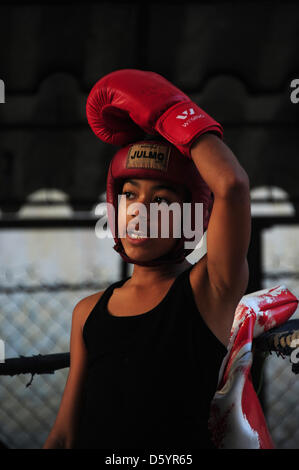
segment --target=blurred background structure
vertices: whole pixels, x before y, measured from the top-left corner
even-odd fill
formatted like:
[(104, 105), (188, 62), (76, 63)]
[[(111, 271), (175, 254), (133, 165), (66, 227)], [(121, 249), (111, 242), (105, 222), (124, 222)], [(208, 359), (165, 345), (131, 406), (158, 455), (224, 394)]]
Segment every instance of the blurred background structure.
[[(299, 105), (291, 101), (291, 81), (299, 77), (299, 4), (294, 2), (187, 2), (162, 3), (85, 2), (67, 5), (41, 5), (33, 2), (0, 6), (0, 77), (5, 83), (5, 102), (0, 104), (0, 338), (5, 341), (5, 358), (69, 351), (69, 338), (73, 308), (79, 300), (130, 274), (133, 266), (125, 264), (113, 249), (113, 239), (101, 239), (96, 231), (97, 205), (105, 199), (106, 174), (110, 160), (116, 149), (99, 141), (89, 128), (85, 114), (86, 98), (93, 84), (106, 73), (123, 68), (137, 68), (160, 73), (185, 92), (224, 127), (224, 139), (249, 174), (252, 199), (252, 239), (249, 252), (250, 280), (247, 293), (282, 283), (299, 297), (299, 208), (298, 161), (299, 139), (298, 127)], [(30, 376), (0, 377), (0, 442), (9, 448), (41, 448), (54, 422), (69, 369), (63, 369), (52, 375), (35, 376), (29, 387)], [(274, 443), (281, 449), (299, 448), (299, 377), (293, 374), (287, 360), (270, 356), (265, 364), (265, 381), (260, 397)], [(187, 258), (194, 263), (202, 254), (203, 247)]]

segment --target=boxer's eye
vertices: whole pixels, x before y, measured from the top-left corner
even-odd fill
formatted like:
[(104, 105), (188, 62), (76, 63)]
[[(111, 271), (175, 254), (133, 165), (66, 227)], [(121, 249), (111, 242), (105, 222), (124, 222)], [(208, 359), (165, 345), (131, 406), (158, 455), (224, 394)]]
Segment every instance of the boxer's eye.
[[(154, 202), (155, 200), (159, 205), (162, 201), (166, 202), (167, 205), (171, 204), (171, 202), (165, 197), (161, 196), (157, 196), (154, 198)], [(129, 200), (132, 200), (135, 195), (136, 194), (130, 191), (124, 191), (123, 190), (122, 195), (125, 195), (125, 198)]]
[(130, 195), (133, 195), (133, 193), (129, 191), (124, 191), (123, 190), (122, 195), (125, 195), (126, 199), (130, 199)]
[(170, 202), (167, 198), (160, 196), (156, 196), (155, 200), (159, 199), (161, 201), (157, 201), (159, 205), (162, 201), (163, 201), (167, 203), (168, 204), (170, 204)]

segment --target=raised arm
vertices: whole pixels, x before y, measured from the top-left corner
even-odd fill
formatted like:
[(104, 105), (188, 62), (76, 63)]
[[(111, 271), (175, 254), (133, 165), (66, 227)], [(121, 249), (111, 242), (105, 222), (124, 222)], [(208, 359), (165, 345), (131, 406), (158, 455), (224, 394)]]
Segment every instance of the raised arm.
[(219, 332), (224, 338), (228, 338), (234, 315), (235, 308), (246, 290), (249, 276), (247, 257), (247, 253), (250, 240), (251, 227), (250, 204), (250, 192), (248, 176), (228, 146), (217, 136), (208, 133), (198, 138), (191, 148), (191, 156), (199, 172), (214, 194), (214, 202), (207, 232), (207, 255), (203, 261), (194, 266), (192, 275), (194, 289), (198, 288), (199, 298), (202, 292), (203, 281), (210, 291), (212, 299), (206, 309), (210, 312), (210, 318), (206, 318), (211, 327)]

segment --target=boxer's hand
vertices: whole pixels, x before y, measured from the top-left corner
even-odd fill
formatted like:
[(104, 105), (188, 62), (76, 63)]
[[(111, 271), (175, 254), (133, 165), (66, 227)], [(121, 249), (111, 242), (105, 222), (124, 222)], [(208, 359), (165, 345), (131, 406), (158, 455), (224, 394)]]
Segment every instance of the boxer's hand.
[(201, 135), (207, 132), (214, 132), (222, 138), (224, 129), (219, 124), (199, 107), (186, 95), (166, 79), (156, 73), (132, 69), (125, 69), (110, 73), (98, 81), (91, 90), (87, 102), (87, 116), (89, 124), (97, 136), (104, 141), (117, 145), (123, 145), (142, 138), (145, 133), (155, 135), (160, 134), (179, 149), (181, 153), (191, 158), (190, 148), (194, 141)]

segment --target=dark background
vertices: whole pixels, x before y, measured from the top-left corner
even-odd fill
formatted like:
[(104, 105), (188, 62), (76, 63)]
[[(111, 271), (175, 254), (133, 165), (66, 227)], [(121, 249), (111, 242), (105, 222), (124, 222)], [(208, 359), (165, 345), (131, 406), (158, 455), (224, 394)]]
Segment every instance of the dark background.
[[(295, 205), (298, 214), (299, 187), (296, 175), (298, 167), (298, 106), (290, 101), (292, 79), (299, 77), (299, 5), (293, 2), (212, 2), (125, 3), (121, 2), (104, 2), (57, 4), (15, 4), (0, 7), (1, 22), (0, 35), (0, 76), (6, 84), (6, 104), (0, 106), (0, 207), (3, 212), (18, 210), (28, 195), (39, 188), (57, 188), (69, 195), (72, 207), (77, 210), (90, 209), (105, 187), (107, 167), (115, 148), (98, 140), (88, 127), (85, 112), (86, 98), (93, 84), (106, 73), (123, 68), (139, 68), (160, 73), (179, 87), (212, 116), (224, 126), (224, 141), (229, 145), (249, 175), (252, 188), (263, 186), (278, 186), (289, 194)], [(255, 289), (260, 283), (251, 279), (249, 290)], [(255, 263), (256, 278), (260, 276)]]

